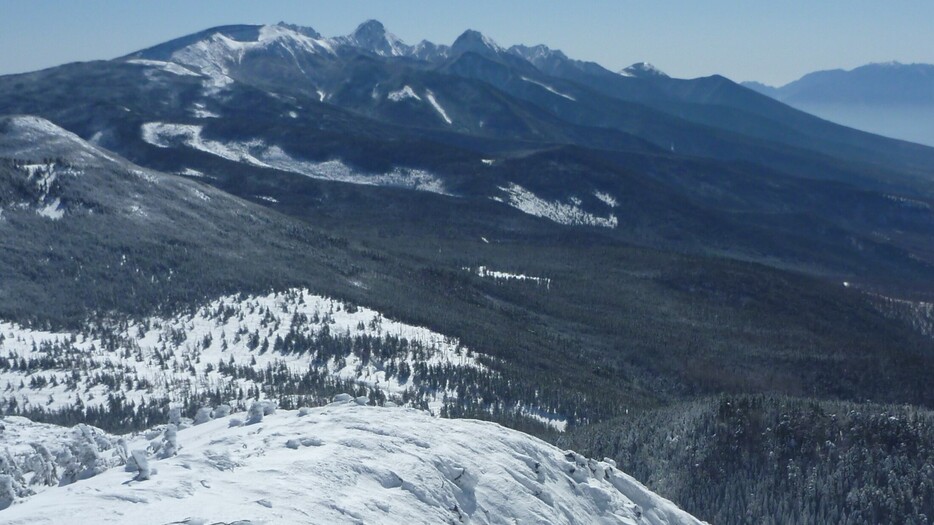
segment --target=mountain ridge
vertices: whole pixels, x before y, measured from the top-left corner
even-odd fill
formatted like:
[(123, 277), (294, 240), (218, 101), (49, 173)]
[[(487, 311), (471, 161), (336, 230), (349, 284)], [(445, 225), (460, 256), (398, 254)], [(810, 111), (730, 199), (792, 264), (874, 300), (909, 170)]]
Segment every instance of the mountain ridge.
[(835, 122), (856, 128), (934, 147), (934, 126), (931, 122), (934, 115), (934, 65), (921, 63), (903, 64), (895, 61), (863, 65), (849, 70), (841, 69), (815, 71), (782, 86), (775, 87), (753, 82), (744, 82), (744, 86), (783, 102)]

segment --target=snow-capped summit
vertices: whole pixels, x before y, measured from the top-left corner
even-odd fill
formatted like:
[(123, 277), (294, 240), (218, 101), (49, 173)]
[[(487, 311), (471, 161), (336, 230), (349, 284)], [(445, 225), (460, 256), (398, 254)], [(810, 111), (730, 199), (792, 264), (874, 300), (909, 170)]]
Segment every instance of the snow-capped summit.
[(490, 38), (475, 30), (467, 30), (454, 41), (451, 47), (451, 52), (456, 55), (471, 52), (483, 55), (495, 55), (506, 51)]
[[(77, 456), (75, 471), (88, 473), (94, 477), (58, 487), (50, 487), (1, 511), (0, 519), (10, 525), (71, 523), (77, 515), (91, 523), (126, 523), (129, 516), (134, 524), (197, 523), (296, 523), (309, 524), (380, 523), (435, 524), (444, 523), (500, 524), (525, 523), (577, 524), (698, 524), (702, 523), (616, 468), (612, 460), (595, 461), (494, 423), (471, 420), (438, 419), (414, 409), (361, 406), (367, 401), (342, 394), (330, 406), (296, 411), (278, 411), (264, 404), (244, 415), (204, 410), (201, 424), (187, 427), (185, 421), (135, 437), (98, 437), (92, 428), (75, 435)], [(52, 456), (66, 445), (61, 433), (36, 424), (37, 429), (14, 429), (14, 434), (41, 441), (46, 434), (44, 461), (14, 460), (24, 470), (38, 464), (43, 474), (55, 469)], [(39, 455), (25, 445), (19, 449), (20, 454)], [(42, 479), (47, 487), (55, 481)], [(33, 473), (19, 472), (24, 479)]]
[(113, 157), (108, 153), (87, 142), (77, 135), (60, 127), (44, 118), (30, 115), (0, 117), (0, 156), (15, 158), (23, 158), (40, 159), (54, 156), (88, 165), (96, 165), (114, 163)]
[(450, 50), (449, 46), (436, 44), (427, 40), (423, 40), (411, 48), (410, 56), (421, 60), (430, 61), (441, 60), (448, 57)]
[(308, 37), (314, 39), (322, 39), (322, 35), (312, 28), (305, 26), (301, 26), (280, 21), (276, 26), (283, 28), (288, 30)]
[(508, 49), (509, 52), (522, 58), (534, 64), (545, 61), (556, 60), (567, 60), (568, 58), (561, 50), (554, 50), (543, 44), (532, 46), (514, 45)]
[(624, 76), (638, 78), (667, 78), (668, 75), (653, 65), (647, 62), (639, 62), (621, 70), (619, 74)]
[[(253, 26), (223, 26), (171, 41), (124, 57), (128, 62), (165, 69), (173, 68), (177, 74), (189, 71), (206, 77), (205, 86), (212, 89), (222, 88), (230, 85), (247, 64), (256, 65), (254, 59), (262, 61), (271, 56), (280, 58), (285, 57), (300, 71), (311, 66), (309, 62), (317, 57), (333, 55), (334, 51), (331, 42), (311, 28), (281, 23), (273, 25)], [(182, 71), (177, 66), (184, 66)]]
[(382, 56), (404, 56), (409, 54), (412, 48), (406, 44), (400, 39), (387, 31), (381, 22), (372, 19), (364, 22), (358, 26), (354, 32), (347, 36), (334, 39), (337, 43), (352, 46)]

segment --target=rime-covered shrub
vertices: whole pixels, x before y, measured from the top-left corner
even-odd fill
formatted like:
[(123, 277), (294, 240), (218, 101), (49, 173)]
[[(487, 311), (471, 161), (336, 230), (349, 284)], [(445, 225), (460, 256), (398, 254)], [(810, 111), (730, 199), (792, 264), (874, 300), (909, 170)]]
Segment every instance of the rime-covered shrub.
[(167, 425), (163, 434), (161, 450), (160, 451), (160, 457), (165, 458), (173, 457), (178, 454), (177, 427), (173, 424)]
[(193, 425), (199, 425), (207, 422), (211, 420), (213, 411), (210, 407), (201, 407), (197, 412), (193, 420)]

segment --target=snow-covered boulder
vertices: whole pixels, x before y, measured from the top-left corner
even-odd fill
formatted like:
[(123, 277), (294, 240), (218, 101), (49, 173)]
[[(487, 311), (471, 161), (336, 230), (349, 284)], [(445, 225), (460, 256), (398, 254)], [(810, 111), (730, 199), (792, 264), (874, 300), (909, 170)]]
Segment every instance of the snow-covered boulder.
[[(225, 417), (177, 431), (179, 440), (186, 445), (174, 456), (156, 460), (142, 453), (135, 474), (118, 467), (68, 486), (49, 489), (29, 498), (17, 499), (0, 514), (0, 521), (11, 525), (69, 523), (77, 516), (92, 523), (124, 523), (129, 515), (138, 524), (238, 522), (267, 523), (404, 523), (408, 525), (450, 523), (493, 524), (534, 523), (567, 524), (699, 524), (696, 520), (605, 461), (595, 461), (490, 422), (439, 419), (413, 409), (364, 406), (346, 401), (304, 411), (278, 411), (251, 425), (231, 426)], [(159, 474), (144, 481), (141, 462), (159, 469)], [(127, 443), (135, 451), (148, 445), (145, 435)]]

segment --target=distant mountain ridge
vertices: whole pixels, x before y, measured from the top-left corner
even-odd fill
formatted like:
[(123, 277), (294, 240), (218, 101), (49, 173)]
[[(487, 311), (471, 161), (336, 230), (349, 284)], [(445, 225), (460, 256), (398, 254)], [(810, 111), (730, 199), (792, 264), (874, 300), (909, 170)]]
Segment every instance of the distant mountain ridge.
[(775, 87), (755, 82), (743, 82), (744, 86), (792, 106), (839, 123), (872, 132), (934, 146), (934, 65), (921, 63), (905, 64), (894, 62), (872, 63), (850, 70), (837, 69), (813, 72), (783, 86)]
[(934, 105), (934, 64), (905, 64), (894, 62), (872, 63), (850, 70), (839, 69), (819, 71), (807, 74), (797, 80), (779, 87), (774, 87), (755, 82), (744, 82), (743, 85), (790, 104), (839, 103), (873, 105)]

